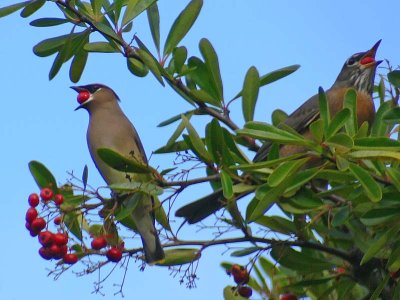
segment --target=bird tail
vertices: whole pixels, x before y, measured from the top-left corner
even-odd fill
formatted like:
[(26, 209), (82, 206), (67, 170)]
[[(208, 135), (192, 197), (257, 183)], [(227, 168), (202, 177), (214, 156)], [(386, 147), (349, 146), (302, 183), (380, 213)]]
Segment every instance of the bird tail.
[(193, 224), (199, 222), (220, 209), (225, 205), (226, 201), (223, 196), (222, 188), (206, 196), (184, 206), (178, 209), (175, 214), (178, 217), (183, 217), (187, 220), (189, 224)]
[(137, 230), (140, 235), (142, 240), (145, 257), (145, 259), (148, 264), (152, 264), (163, 259), (164, 259), (165, 255), (157, 232), (154, 223), (154, 217), (152, 213), (153, 205), (152, 199), (149, 195), (143, 194), (138, 204), (135, 208), (132, 213), (132, 218), (135, 223)]

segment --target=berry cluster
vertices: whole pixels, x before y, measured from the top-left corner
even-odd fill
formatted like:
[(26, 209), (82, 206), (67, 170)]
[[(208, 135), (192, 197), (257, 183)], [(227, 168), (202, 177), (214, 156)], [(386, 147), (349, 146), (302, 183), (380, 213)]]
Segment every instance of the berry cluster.
[[(53, 232), (48, 229), (48, 222), (46, 222), (45, 218), (49, 219), (49, 215), (54, 213), (48, 214), (44, 217), (40, 217), (37, 208), (42, 201), (42, 214), (45, 214), (46, 211), (50, 206), (53, 201), (57, 212), (62, 209), (60, 207), (64, 202), (64, 196), (61, 194), (54, 194), (53, 190), (49, 188), (42, 188), (39, 195), (35, 193), (29, 194), (28, 202), (30, 206), (26, 213), (26, 223), (25, 225), (32, 237), (38, 236), (38, 240), (41, 245), (39, 252), (40, 256), (46, 260), (55, 259), (62, 259), (65, 264), (75, 264), (79, 258), (77, 253), (69, 253), (72, 249), (68, 247), (69, 237), (62, 223), (62, 217), (59, 215), (52, 220), (57, 227), (57, 232)], [(101, 254), (105, 255), (110, 262), (119, 262), (122, 258), (124, 245), (123, 243), (117, 246), (109, 245), (105, 236), (94, 236), (91, 242), (91, 248), (97, 251), (107, 247), (109, 248)], [(83, 247), (85, 254), (95, 253), (94, 252), (85, 247)]]
[[(78, 260), (78, 256), (74, 253), (68, 253), (68, 244), (69, 238), (67, 233), (62, 230), (62, 228), (58, 228), (58, 232), (53, 233), (49, 229), (45, 230), (48, 224), (44, 218), (39, 216), (39, 214), (36, 208), (40, 203), (41, 198), (44, 206), (48, 205), (49, 201), (53, 200), (56, 206), (59, 207), (64, 201), (63, 195), (59, 194), (54, 195), (53, 191), (49, 188), (43, 188), (40, 193), (40, 198), (38, 194), (34, 193), (30, 194), (28, 198), (29, 207), (26, 213), (26, 227), (29, 231), (32, 237), (38, 236), (38, 240), (42, 247), (39, 250), (39, 255), (46, 260), (55, 259), (63, 259), (63, 262), (67, 264), (75, 264)], [(60, 225), (62, 221), (61, 217), (57, 216), (54, 220), (54, 225)]]
[(245, 285), (248, 283), (250, 278), (247, 269), (237, 264), (234, 264), (228, 273), (233, 276), (235, 282), (238, 286), (237, 287), (237, 291), (239, 295), (245, 298), (250, 298), (252, 294), (252, 290), (249, 286)]

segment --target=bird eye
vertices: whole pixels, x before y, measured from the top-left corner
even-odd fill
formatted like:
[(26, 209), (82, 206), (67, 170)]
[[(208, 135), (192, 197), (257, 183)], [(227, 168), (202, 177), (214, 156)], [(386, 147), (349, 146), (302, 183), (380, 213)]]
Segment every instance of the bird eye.
[(353, 57), (352, 57), (348, 59), (347, 64), (348, 65), (350, 66), (354, 64), (356, 61)]

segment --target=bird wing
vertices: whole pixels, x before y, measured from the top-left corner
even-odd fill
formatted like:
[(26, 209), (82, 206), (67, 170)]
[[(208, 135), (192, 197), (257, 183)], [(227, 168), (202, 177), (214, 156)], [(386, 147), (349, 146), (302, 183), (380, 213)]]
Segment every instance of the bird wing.
[[(284, 124), (290, 127), (296, 131), (301, 134), (305, 132), (308, 128), (311, 123), (319, 117), (320, 110), (319, 109), (319, 99), (318, 94), (313, 96), (305, 102), (292, 113), (288, 117), (285, 121)], [(261, 147), (258, 151), (253, 159), (254, 162), (258, 162), (263, 161), (266, 159), (272, 144), (270, 141), (266, 141)]]

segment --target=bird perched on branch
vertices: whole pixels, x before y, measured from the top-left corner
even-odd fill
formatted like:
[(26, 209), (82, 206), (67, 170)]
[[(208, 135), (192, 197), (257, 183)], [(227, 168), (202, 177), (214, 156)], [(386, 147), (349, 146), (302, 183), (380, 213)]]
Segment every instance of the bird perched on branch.
[[(143, 174), (137, 174), (122, 172), (114, 169), (105, 163), (99, 156), (97, 150), (101, 148), (108, 148), (128, 158), (133, 158), (142, 163), (147, 165), (147, 158), (140, 139), (134, 127), (119, 106), (119, 98), (115, 92), (110, 88), (101, 84), (91, 84), (87, 85), (70, 87), (79, 93), (78, 100), (80, 104), (76, 110), (82, 108), (86, 109), (89, 114), (89, 124), (87, 132), (87, 142), (90, 154), (99, 172), (108, 185), (130, 181), (141, 181)], [(132, 213), (132, 218), (141, 237), (146, 260), (149, 264), (164, 258), (164, 254), (154, 223), (154, 199), (149, 195), (139, 191), (139, 201)], [(124, 197), (115, 192), (114, 196), (122, 198)]]
[[(359, 127), (364, 122), (368, 122), (370, 126), (374, 119), (375, 113), (375, 109), (372, 97), (376, 68), (383, 61), (376, 61), (375, 56), (381, 40), (379, 40), (372, 48), (367, 51), (354, 54), (346, 60), (337, 78), (330, 89), (326, 91), (327, 100), (331, 117), (343, 109), (344, 96), (349, 88), (353, 88), (357, 93), (357, 118)], [(197, 223), (218, 210), (225, 206), (226, 201), (223, 197), (222, 189), (214, 191), (215, 192), (182, 207), (176, 211), (176, 216), (183, 217), (190, 223)], [(311, 137), (309, 126), (312, 122), (318, 119), (320, 111), (319, 106), (319, 99), (318, 94), (313, 96), (305, 102), (291, 114), (288, 117), (284, 122), (288, 126), (292, 128), (307, 138)], [(306, 147), (295, 145), (283, 145), (280, 149), (280, 156), (283, 157), (307, 151)], [(255, 162), (264, 161), (267, 157), (272, 144), (269, 142), (265, 142), (256, 154), (253, 160)]]

